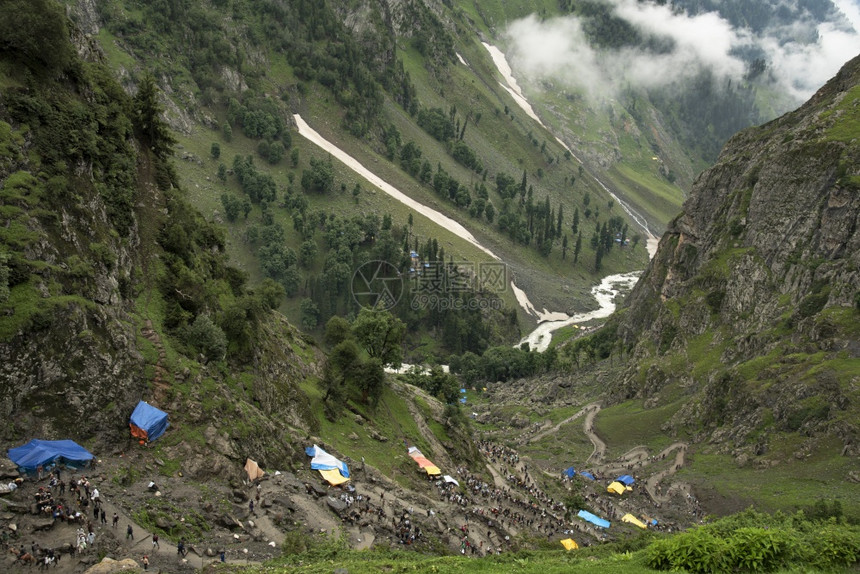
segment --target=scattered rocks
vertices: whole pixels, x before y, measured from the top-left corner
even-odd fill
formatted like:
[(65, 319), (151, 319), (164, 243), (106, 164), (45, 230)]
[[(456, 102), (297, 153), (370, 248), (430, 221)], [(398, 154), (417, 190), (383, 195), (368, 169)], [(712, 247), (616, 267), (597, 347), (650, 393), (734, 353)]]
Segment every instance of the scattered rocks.
[(369, 435), (371, 438), (380, 442), (387, 442), (389, 438), (382, 435), (375, 430), (371, 430)]

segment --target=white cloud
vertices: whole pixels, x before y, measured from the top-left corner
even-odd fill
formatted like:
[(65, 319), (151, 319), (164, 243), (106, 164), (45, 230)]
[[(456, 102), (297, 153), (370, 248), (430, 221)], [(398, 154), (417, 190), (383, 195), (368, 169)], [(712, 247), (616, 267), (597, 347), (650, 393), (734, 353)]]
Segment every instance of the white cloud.
[(851, 24), (856, 32), (860, 32), (860, 2), (849, 0), (832, 0), (837, 7)]
[(766, 54), (771, 74), (780, 86), (799, 101), (806, 99), (838, 71), (842, 64), (860, 52), (860, 6), (853, 0), (833, 0), (854, 27), (852, 31), (842, 23), (827, 23), (816, 25), (802, 19), (791, 25), (765, 31), (760, 37), (753, 37), (749, 30), (734, 28), (716, 13), (704, 13), (692, 16), (683, 12), (674, 12), (666, 6), (632, 0), (608, 0), (616, 16), (625, 20), (644, 35), (671, 40), (672, 49), (666, 53), (655, 54), (632, 48), (598, 51), (590, 46), (577, 17), (567, 16), (542, 21), (532, 16), (513, 22), (506, 31), (508, 54), (516, 75), (535, 80), (549, 79), (577, 87), (592, 96), (610, 96), (626, 84), (644, 87), (660, 86), (682, 81), (707, 68), (720, 76), (738, 79), (744, 74), (744, 63), (735, 55), (738, 48), (758, 47)]

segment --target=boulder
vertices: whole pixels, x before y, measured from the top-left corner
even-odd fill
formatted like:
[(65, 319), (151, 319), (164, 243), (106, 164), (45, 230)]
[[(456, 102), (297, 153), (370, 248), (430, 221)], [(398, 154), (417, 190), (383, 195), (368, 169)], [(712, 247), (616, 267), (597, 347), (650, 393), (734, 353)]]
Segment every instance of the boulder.
[(327, 505), (335, 512), (339, 514), (347, 509), (346, 503), (338, 499), (328, 496), (326, 500)]
[(163, 530), (171, 530), (174, 526), (174, 522), (162, 516), (158, 516), (155, 521), (157, 527)]
[(382, 435), (375, 430), (371, 430), (370, 432), (370, 436), (371, 438), (380, 442), (387, 442), (389, 438)]
[(33, 521), (32, 528), (33, 532), (42, 531), (46, 531), (52, 529), (54, 525), (55, 521), (53, 518), (45, 518), (43, 519), (38, 519)]
[(325, 496), (328, 492), (326, 488), (317, 483), (306, 483), (306, 485), (310, 493), (311, 493), (318, 497)]
[(232, 516), (227, 514), (223, 514), (218, 520), (218, 523), (223, 526), (230, 529), (235, 528), (243, 528), (242, 524), (239, 520)]
[(248, 501), (248, 495), (244, 490), (240, 489), (234, 489), (232, 492), (234, 499), (244, 502)]
[(118, 572), (131, 571), (141, 571), (142, 567), (135, 561), (131, 559), (124, 559), (118, 561), (108, 557), (105, 557), (102, 561), (86, 570), (83, 574), (113, 574)]
[(274, 503), (279, 505), (292, 512), (296, 512), (296, 507), (292, 500), (284, 496), (280, 496), (282, 497), (277, 497), (273, 499)]

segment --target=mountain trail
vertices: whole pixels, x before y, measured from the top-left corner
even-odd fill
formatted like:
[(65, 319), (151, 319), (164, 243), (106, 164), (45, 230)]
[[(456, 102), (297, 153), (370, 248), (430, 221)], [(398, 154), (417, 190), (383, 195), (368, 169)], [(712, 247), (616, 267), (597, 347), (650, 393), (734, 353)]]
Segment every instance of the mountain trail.
[(599, 407), (595, 402), (584, 407), (578, 412), (555, 425), (540, 431), (521, 441), (521, 443), (528, 443), (535, 442), (554, 432), (558, 432), (562, 426), (574, 421), (581, 416), (587, 413), (592, 409), (596, 407), (599, 411)]

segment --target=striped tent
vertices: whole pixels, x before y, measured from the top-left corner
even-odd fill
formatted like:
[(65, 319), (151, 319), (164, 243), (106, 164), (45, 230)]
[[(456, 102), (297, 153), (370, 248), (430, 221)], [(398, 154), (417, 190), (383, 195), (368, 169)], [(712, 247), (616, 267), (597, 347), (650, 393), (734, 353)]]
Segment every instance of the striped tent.
[(431, 461), (424, 456), (417, 447), (411, 447), (407, 450), (409, 455), (427, 474), (432, 476), (441, 475), (440, 469), (434, 465)]

